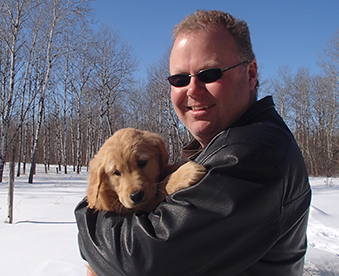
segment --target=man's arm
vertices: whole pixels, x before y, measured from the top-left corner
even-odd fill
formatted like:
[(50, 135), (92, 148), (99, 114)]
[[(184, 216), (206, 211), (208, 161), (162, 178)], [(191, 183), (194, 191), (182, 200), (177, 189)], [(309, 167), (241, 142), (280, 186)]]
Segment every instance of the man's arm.
[[(286, 183), (280, 170), (266, 158), (265, 154), (251, 146), (247, 149), (243, 146), (240, 151), (248, 153), (242, 156), (231, 150), (223, 159), (223, 165), (212, 168), (204, 179), (196, 185), (177, 192), (167, 198), (165, 202), (160, 203), (154, 212), (148, 213), (137, 213), (123, 217), (110, 213), (100, 212), (96, 214), (88, 210), (85, 202), (81, 203), (75, 211), (79, 229), (79, 246), (82, 254), (98, 276), (103, 275), (202, 275), (215, 267), (222, 267), (223, 275), (237, 275), (264, 256), (275, 243), (279, 237), (281, 224), (282, 199)], [(295, 202), (295, 214), (299, 219), (305, 214), (304, 205), (301, 201)]]

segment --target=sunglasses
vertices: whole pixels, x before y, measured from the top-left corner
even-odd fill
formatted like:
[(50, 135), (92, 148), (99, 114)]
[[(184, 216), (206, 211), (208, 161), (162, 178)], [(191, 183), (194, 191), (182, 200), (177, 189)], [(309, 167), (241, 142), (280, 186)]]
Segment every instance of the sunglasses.
[(248, 61), (244, 61), (240, 63), (231, 67), (223, 69), (218, 68), (214, 68), (203, 70), (198, 73), (193, 75), (185, 74), (178, 74), (172, 75), (166, 78), (172, 86), (178, 87), (182, 87), (187, 86), (190, 82), (191, 77), (192, 77), (196, 76), (201, 82), (206, 83), (211, 83), (216, 81), (222, 77), (223, 72), (224, 72), (237, 67), (247, 62)]

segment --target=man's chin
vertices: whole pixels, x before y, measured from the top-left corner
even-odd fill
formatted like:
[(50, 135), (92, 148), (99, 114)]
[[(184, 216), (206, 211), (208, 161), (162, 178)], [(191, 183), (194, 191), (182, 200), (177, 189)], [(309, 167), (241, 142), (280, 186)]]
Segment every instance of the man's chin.
[(219, 133), (219, 131), (217, 132), (212, 128), (210, 123), (205, 122), (203, 123), (197, 124), (193, 124), (191, 128), (188, 128), (191, 133), (196, 140), (203, 146), (201, 147), (205, 147), (214, 136)]

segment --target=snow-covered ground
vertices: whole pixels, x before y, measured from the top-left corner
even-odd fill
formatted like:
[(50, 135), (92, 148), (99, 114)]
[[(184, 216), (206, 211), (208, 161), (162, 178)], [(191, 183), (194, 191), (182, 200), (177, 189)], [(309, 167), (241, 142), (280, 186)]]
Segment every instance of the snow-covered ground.
[(312, 189), (312, 198), (308, 228), (307, 232), (308, 236), (308, 251), (306, 256), (305, 275), (339, 275), (339, 204), (339, 178), (330, 179), (324, 178), (310, 178), (310, 181)]
[[(5, 223), (8, 213), (7, 205), (8, 191), (8, 166), (6, 166), (3, 181), (0, 185), (0, 276), (63, 276), (67, 275), (74, 276), (86, 276), (86, 264), (79, 255), (77, 244), (77, 229), (73, 213), (74, 207), (85, 196), (88, 174), (85, 168), (78, 176), (70, 167), (67, 175), (61, 173), (57, 174), (53, 165), (48, 174), (44, 174), (42, 166), (38, 166), (36, 175), (34, 179), (34, 184), (27, 184), (27, 174), (15, 179), (14, 214), (14, 224)], [(308, 232), (309, 248), (306, 257), (305, 275), (339, 275), (339, 179), (310, 178), (313, 194)]]

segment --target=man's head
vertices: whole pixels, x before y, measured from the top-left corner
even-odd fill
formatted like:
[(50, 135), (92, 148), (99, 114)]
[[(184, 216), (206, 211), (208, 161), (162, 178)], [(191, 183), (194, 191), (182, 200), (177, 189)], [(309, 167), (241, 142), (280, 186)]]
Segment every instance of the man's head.
[[(185, 82), (177, 86), (172, 86), (171, 98), (176, 112), (179, 118), (197, 140), (204, 146), (218, 133), (234, 124), (250, 107), (256, 101), (257, 67), (255, 57), (253, 53), (247, 24), (243, 21), (239, 21), (230, 15), (219, 11), (197, 11), (196, 13), (188, 17), (178, 24), (174, 31), (174, 40), (170, 60), (170, 69), (171, 75), (184, 75)], [(197, 75), (200, 71), (215, 68), (224, 69), (231, 68), (220, 73), (220, 70), (211, 70), (203, 74)]]
[(240, 55), (243, 60), (251, 61), (255, 59), (255, 55), (253, 51), (251, 41), (249, 29), (247, 23), (232, 16), (231, 14), (220, 11), (210, 11), (198, 10), (192, 15), (188, 16), (176, 26), (173, 32), (173, 36), (174, 42), (178, 35), (183, 33), (196, 32), (200, 30), (207, 31), (209, 28), (214, 27), (226, 28), (230, 33), (233, 37), (237, 45), (238, 49)]

